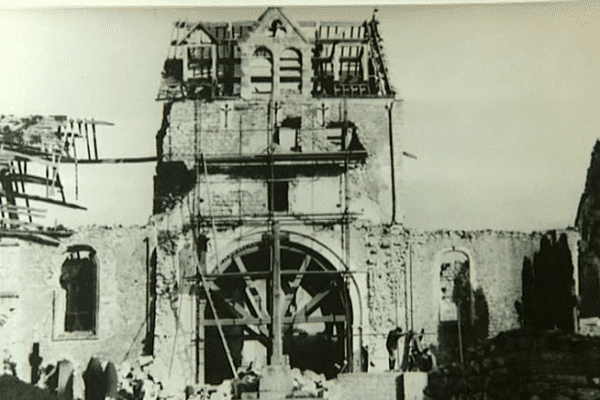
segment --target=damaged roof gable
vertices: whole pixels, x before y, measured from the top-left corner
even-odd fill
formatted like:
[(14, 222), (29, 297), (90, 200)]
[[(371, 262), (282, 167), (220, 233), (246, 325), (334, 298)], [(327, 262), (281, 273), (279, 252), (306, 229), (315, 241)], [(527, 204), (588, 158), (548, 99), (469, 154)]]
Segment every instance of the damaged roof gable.
[(276, 39), (280, 37), (285, 37), (287, 42), (296, 38), (305, 44), (309, 44), (307, 40), (295, 24), (291, 22), (289, 18), (285, 15), (279, 7), (269, 7), (258, 19), (247, 39), (250, 40), (258, 36), (269, 37)]

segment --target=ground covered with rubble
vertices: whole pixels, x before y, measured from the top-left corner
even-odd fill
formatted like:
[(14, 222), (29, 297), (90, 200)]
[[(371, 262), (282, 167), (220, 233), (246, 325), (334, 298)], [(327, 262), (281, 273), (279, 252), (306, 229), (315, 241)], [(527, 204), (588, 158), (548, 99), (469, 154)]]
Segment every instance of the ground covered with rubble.
[(570, 334), (559, 331), (553, 331), (541, 333), (525, 330), (512, 330), (503, 333), (466, 352), (464, 364), (453, 364), (442, 366), (429, 374), (429, 384), (424, 392), (434, 400), (473, 399), (498, 399), (509, 400), (513, 399), (542, 400), (593, 400), (600, 399), (600, 338)]

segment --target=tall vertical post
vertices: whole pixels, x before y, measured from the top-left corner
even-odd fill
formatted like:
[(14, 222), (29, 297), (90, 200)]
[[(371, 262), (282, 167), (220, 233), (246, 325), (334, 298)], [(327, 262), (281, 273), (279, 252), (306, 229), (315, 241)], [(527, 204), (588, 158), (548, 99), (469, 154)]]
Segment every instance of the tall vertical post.
[[(8, 175), (10, 174), (10, 166), (8, 162), (0, 165), (0, 171), (4, 172), (0, 182), (0, 187), (5, 191), (6, 201), (7, 206), (15, 206), (16, 202), (14, 192), (14, 190), (11, 179)], [(14, 208), (7, 207), (7, 212), (10, 220), (18, 220), (18, 214)]]
[(272, 267), (273, 281), (272, 286), (273, 290), (272, 313), (272, 331), (273, 345), (271, 365), (284, 365), (283, 352), (281, 302), (281, 263), (280, 240), (279, 223), (274, 220), (272, 227)]
[[(195, 331), (195, 356), (196, 360), (195, 379), (196, 384), (204, 384), (205, 369), (204, 354), (205, 344), (204, 317), (206, 305), (206, 298), (205, 289), (200, 280), (196, 280), (194, 289), (196, 300), (196, 313), (195, 318), (196, 322)], [(208, 239), (205, 235), (195, 233), (196, 247), (196, 254), (198, 258), (198, 270), (196, 275), (206, 274), (207, 270), (206, 266), (207, 246)]]

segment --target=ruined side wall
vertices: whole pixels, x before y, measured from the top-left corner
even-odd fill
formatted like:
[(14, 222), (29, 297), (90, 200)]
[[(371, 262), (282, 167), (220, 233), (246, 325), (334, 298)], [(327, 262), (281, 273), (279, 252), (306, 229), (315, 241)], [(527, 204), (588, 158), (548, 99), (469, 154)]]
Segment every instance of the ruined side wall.
[[(104, 362), (112, 361), (117, 364), (123, 361), (126, 354), (133, 358), (140, 354), (145, 331), (142, 325), (145, 319), (146, 307), (146, 245), (144, 241), (148, 233), (146, 228), (100, 228), (94, 227), (79, 231), (71, 237), (63, 240), (58, 248), (19, 240), (12, 241), (15, 247), (0, 248), (3, 255), (6, 250), (19, 255), (11, 258), (20, 264), (13, 269), (14, 294), (18, 296), (14, 301), (14, 310), (6, 324), (0, 328), (1, 336), (0, 343), (16, 364), (19, 378), (29, 382), (30, 370), (28, 358), (34, 343), (39, 343), (42, 365), (54, 364), (61, 359), (69, 360), (84, 370), (91, 356), (96, 356)], [(87, 340), (62, 339), (55, 333), (61, 329), (56, 312), (63, 291), (59, 282), (62, 265), (67, 255), (67, 246), (83, 243), (96, 249), (99, 266), (99, 313), (96, 337)]]
[(572, 259), (576, 263), (578, 233), (570, 230), (545, 233), (529, 233), (494, 231), (474, 231), (407, 232), (397, 228), (363, 228), (364, 249), (361, 254), (353, 253), (357, 258), (364, 257), (363, 261), (368, 267), (368, 317), (369, 325), (365, 330), (366, 336), (364, 342), (369, 346), (369, 352), (376, 369), (386, 369), (387, 355), (385, 348), (385, 335), (396, 326), (417, 331), (425, 330), (425, 344), (439, 345), (438, 331), (440, 302), (440, 264), (442, 253), (453, 250), (464, 252), (470, 260), (473, 288), (483, 294), (480, 305), (486, 308), (488, 321), (487, 328), (488, 336), (519, 327), (519, 318), (514, 301), (522, 301), (522, 275), (525, 259), (532, 261), (540, 250), (542, 237), (550, 235), (557, 238), (564, 233), (567, 237)]

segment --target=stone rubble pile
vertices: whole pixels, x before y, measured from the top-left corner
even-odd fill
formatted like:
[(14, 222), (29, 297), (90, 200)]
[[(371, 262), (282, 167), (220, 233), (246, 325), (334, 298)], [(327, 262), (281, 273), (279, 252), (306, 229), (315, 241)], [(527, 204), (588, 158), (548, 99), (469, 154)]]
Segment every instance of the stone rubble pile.
[[(219, 385), (211, 385), (189, 386), (186, 390), (186, 400), (220, 400), (243, 399), (254, 399), (258, 398), (260, 376), (259, 372), (252, 370), (246, 371), (238, 371), (239, 378), (225, 381)], [(327, 391), (332, 389), (335, 381), (327, 381), (324, 374), (318, 374), (309, 370), (302, 372), (297, 367), (288, 371), (287, 375), (291, 384), (289, 388), (290, 392), (286, 397), (299, 399), (316, 398), (322, 398), (326, 397)]]
[(302, 372), (297, 368), (295, 368), (291, 371), (293, 379), (293, 389), (291, 397), (294, 398), (319, 398), (324, 397), (325, 392), (329, 389), (332, 384), (332, 381), (327, 381), (324, 374), (317, 374), (309, 369)]
[(118, 392), (123, 400), (158, 400), (162, 389), (162, 384), (157, 379), (154, 370), (156, 366), (153, 363), (152, 357), (139, 357), (135, 363), (125, 362), (120, 365), (118, 369), (119, 377), (119, 388)]
[(464, 364), (453, 364), (441, 366), (429, 374), (429, 382), (424, 394), (435, 400), (484, 399), (521, 400), (600, 400), (600, 338), (588, 337), (555, 331), (541, 333), (524, 330), (515, 330), (502, 333), (467, 352)]

